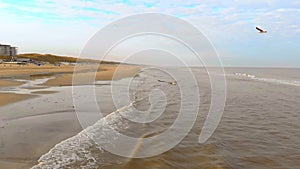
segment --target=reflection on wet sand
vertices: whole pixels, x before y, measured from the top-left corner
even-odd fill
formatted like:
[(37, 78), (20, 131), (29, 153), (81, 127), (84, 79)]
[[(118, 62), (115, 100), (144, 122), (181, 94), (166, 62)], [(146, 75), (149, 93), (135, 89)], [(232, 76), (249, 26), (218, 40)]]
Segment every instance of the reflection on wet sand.
[[(0, 72), (0, 115), (0, 169), (25, 168), (29, 168), (36, 164), (38, 158), (52, 147), (59, 142), (80, 132), (82, 129), (77, 119), (72, 100), (72, 87), (70, 86), (72, 78), (61, 80), (60, 77), (65, 76), (72, 77), (73, 66), (63, 66), (59, 67), (47, 66), (34, 67), (30, 66), (24, 66), (22, 67), (14, 65), (10, 67), (1, 67)], [(102, 75), (108, 74), (107, 78), (113, 74), (114, 69), (117, 65), (104, 65), (100, 70)], [(121, 66), (124, 71), (123, 77), (129, 76), (137, 71), (140, 67), (128, 66)], [(46, 84), (51, 80), (51, 85)]]

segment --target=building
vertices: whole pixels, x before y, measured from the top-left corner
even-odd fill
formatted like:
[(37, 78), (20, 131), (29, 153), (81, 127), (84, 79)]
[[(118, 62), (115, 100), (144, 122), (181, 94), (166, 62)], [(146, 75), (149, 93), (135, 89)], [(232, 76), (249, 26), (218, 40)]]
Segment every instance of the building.
[(17, 54), (17, 47), (13, 47), (9, 45), (4, 45), (0, 44), (0, 56), (9, 56), (14, 57), (11, 59), (15, 59), (14, 58)]

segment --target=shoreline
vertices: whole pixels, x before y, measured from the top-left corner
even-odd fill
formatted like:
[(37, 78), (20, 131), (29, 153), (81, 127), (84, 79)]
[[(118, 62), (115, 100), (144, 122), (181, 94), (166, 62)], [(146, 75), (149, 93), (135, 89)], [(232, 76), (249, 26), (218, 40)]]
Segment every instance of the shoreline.
[[(12, 74), (12, 78), (6, 79), (10, 72), (0, 68), (0, 89), (6, 89), (7, 91), (0, 91), (0, 136), (0, 169), (25, 169), (36, 165), (40, 156), (46, 153), (54, 146), (58, 143), (66, 139), (75, 135), (82, 130), (77, 118), (76, 113), (73, 106), (71, 84), (72, 86), (72, 73), (67, 73), (75, 67), (55, 67), (59, 70), (51, 71), (44, 67), (32, 68), (28, 67), (22, 67), (20, 71)], [(140, 66), (122, 65), (115, 65), (105, 64), (98, 71), (95, 80), (113, 80), (113, 74), (118, 66), (121, 70), (121, 74), (116, 78), (119, 79), (134, 76), (140, 70)], [(33, 91), (29, 94), (18, 94), (5, 88), (16, 89), (21, 86), (37, 79), (48, 77), (52, 73), (51, 78), (44, 83), (35, 86), (27, 87), (26, 90)], [(81, 76), (90, 76), (90, 72), (84, 72)], [(35, 76), (38, 71), (39, 76)], [(16, 81), (21, 79), (25, 81)], [(33, 74), (34, 78), (30, 78)]]

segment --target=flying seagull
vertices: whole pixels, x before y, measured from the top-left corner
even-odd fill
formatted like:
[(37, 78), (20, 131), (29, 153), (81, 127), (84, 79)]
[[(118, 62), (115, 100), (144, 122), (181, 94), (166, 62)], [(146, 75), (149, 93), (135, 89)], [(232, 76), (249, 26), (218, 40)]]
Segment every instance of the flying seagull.
[(258, 33), (267, 33), (267, 31), (262, 29), (258, 27), (255, 28), (260, 32)]

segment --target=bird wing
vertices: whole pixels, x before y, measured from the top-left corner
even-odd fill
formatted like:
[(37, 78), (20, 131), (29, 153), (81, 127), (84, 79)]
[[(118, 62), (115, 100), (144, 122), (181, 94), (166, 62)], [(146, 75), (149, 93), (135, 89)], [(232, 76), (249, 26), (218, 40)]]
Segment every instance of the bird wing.
[(256, 28), (257, 30), (261, 32), (263, 32), (263, 30), (257, 27)]

